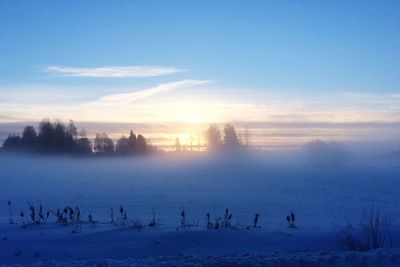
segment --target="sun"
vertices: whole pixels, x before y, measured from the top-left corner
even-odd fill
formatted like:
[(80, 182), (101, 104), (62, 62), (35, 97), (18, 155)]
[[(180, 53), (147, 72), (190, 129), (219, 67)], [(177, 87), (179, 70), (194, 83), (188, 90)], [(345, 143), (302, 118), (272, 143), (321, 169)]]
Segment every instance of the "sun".
[(186, 101), (185, 100), (183, 104), (182, 102), (176, 104), (174, 110), (175, 120), (180, 122), (192, 124), (199, 124), (207, 122), (210, 118), (209, 114), (210, 114), (209, 110), (206, 104), (204, 103), (201, 105), (197, 103), (190, 103)]
[(191, 113), (193, 114), (187, 114), (183, 115), (181, 119), (182, 121), (187, 123), (196, 124), (204, 122), (204, 120), (200, 114), (195, 114)]

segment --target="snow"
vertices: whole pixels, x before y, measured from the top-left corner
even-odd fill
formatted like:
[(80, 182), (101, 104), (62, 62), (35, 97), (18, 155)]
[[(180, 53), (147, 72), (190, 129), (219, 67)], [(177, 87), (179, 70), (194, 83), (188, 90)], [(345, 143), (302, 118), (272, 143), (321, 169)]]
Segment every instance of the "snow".
[[(171, 266), (205, 265), (210, 266), (303, 266), (400, 266), (398, 209), (400, 205), (399, 184), (399, 162), (377, 157), (349, 157), (346, 165), (317, 167), (309, 164), (301, 153), (279, 153), (275, 152), (236, 156), (179, 155), (175, 156), (164, 155), (146, 158), (98, 158), (94, 159), (20, 156), (0, 156), (0, 203), (5, 203), (0, 210), (0, 264), (25, 264), (41, 266), (121, 266), (144, 266), (148, 265)], [(357, 225), (365, 210), (373, 206), (393, 219), (393, 245), (384, 249), (365, 252), (353, 252), (341, 241), (341, 227), (348, 224)], [(49, 223), (22, 228), (18, 214), (23, 210), (27, 220), (29, 216), (28, 201), (37, 207), (42, 204), (45, 211), (70, 206), (80, 206), (85, 221), (90, 212), (98, 222), (95, 226), (84, 223), (80, 233), (72, 233), (73, 225), (59, 226), (52, 215)], [(155, 211), (158, 227), (138, 231), (131, 226), (110, 224), (110, 209), (114, 208), (114, 215), (118, 220), (120, 204), (127, 209), (129, 218), (147, 225)], [(232, 229), (206, 230), (206, 212), (210, 213), (213, 221), (216, 217), (222, 217), (227, 207), (233, 214)], [(184, 207), (190, 224), (195, 225), (184, 229), (180, 227), (180, 212)], [(296, 215), (296, 228), (290, 230), (287, 226), (286, 217), (292, 210)], [(7, 200), (12, 200), (13, 220), (19, 224), (8, 225)], [(261, 228), (247, 230), (255, 214), (259, 212)]]
[[(31, 264), (35, 261), (37, 266), (119, 266), (123, 265), (136, 266), (156, 265), (165, 266), (192, 266), (201, 265), (218, 266), (222, 265), (231, 266), (233, 262), (238, 266), (244, 265), (259, 266), (322, 266), (355, 266), (367, 262), (368, 264), (359, 266), (400, 266), (400, 249), (390, 249), (371, 251), (362, 253), (347, 251), (337, 234), (333, 232), (304, 232), (299, 229), (283, 229), (279, 232), (262, 229), (254, 229), (250, 230), (236, 229), (207, 230), (199, 229), (170, 229), (163, 227), (141, 231), (137, 231), (130, 227), (116, 227), (105, 224), (100, 224), (94, 227), (84, 224), (81, 234), (71, 234), (72, 226), (59, 226), (53, 225), (39, 225), (22, 229), (13, 225), (3, 226), (7, 236), (7, 240), (1, 240), (2, 264)], [(14, 256), (19, 250), (22, 255)]]
[[(310, 266), (315, 267), (322, 266), (355, 267), (353, 266), (374, 267), (393, 267), (400, 266), (400, 250), (385, 250), (381, 249), (367, 252), (339, 252), (323, 251), (311, 253), (278, 253), (269, 254), (261, 253), (220, 256), (197, 256), (182, 254), (175, 256), (164, 256), (141, 259), (124, 258), (124, 259), (80, 260), (58, 261), (53, 260), (36, 262), (30, 266), (53, 266), (57, 267), (68, 266), (93, 266), (97, 267), (104, 266), (182, 266), (260, 266), (271, 267)], [(21, 266), (19, 263), (12, 266)]]

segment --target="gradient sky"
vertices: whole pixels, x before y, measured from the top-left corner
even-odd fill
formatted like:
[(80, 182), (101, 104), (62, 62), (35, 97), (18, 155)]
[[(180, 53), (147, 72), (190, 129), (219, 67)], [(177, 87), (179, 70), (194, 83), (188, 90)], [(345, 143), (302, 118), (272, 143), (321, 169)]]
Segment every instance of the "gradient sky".
[(37, 121), (44, 117), (100, 122), (174, 122), (197, 123), (246, 121), (350, 123), (371, 122), (400, 123), (400, 1), (394, 1), (43, 1), (11, 1), (0, 1), (0, 122)]

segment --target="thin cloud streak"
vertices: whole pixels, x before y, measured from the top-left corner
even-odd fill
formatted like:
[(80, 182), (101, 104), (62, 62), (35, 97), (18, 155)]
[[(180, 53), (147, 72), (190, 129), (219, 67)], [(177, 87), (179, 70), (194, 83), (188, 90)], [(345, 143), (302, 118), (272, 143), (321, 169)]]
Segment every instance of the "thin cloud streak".
[(161, 93), (170, 91), (178, 89), (184, 87), (190, 87), (210, 83), (210, 81), (200, 80), (183, 80), (179, 81), (167, 83), (163, 83), (151, 88), (133, 92), (129, 93), (124, 93), (108, 95), (102, 97), (98, 100), (91, 103), (92, 104), (108, 104), (112, 105), (116, 104), (119, 105), (124, 104), (128, 104), (136, 101), (142, 99)]
[(182, 72), (186, 70), (172, 67), (154, 66), (114, 66), (92, 67), (93, 68), (85, 67), (56, 66), (48, 66), (45, 70), (46, 72), (58, 74), (66, 76), (79, 77), (117, 78), (128, 78), (149, 77), (153, 77), (167, 75)]
[[(150, 123), (161, 122), (197, 123), (224, 122), (233, 122), (237, 121), (256, 122), (260, 121), (294, 123), (303, 122), (315, 123), (319, 122), (332, 123), (357, 123), (380, 122), (385, 123), (400, 122), (400, 99), (383, 94), (361, 96), (354, 94), (344, 98), (342, 94), (325, 94), (313, 96), (261, 93), (250, 90), (236, 91), (232, 94), (233, 89), (208, 86), (209, 81), (197, 80), (183, 80), (157, 85), (137, 91), (127, 91), (127, 87), (122, 90), (128, 93), (100, 94), (95, 96), (91, 94), (92, 90), (84, 90), (80, 88), (47, 88), (39, 90), (40, 86), (25, 88), (16, 87), (3, 97), (6, 101), (0, 101), (0, 114), (6, 114), (11, 117), (0, 117), (0, 122), (28, 120), (36, 121), (48, 116), (65, 120), (72, 119), (80, 121), (111, 122), (146, 122)], [(79, 89), (79, 96), (85, 91), (85, 97), (77, 97), (74, 91)], [(185, 90), (195, 86), (196, 90)], [(31, 92), (26, 98), (26, 92)]]

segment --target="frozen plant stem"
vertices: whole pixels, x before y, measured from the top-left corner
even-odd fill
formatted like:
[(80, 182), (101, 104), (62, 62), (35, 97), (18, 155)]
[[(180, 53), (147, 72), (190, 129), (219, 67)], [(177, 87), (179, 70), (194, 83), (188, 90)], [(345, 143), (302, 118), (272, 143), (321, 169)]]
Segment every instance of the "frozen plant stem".
[(11, 203), (10, 199), (7, 203), (8, 204), (9, 214), (9, 224), (14, 224), (14, 222), (12, 216)]

